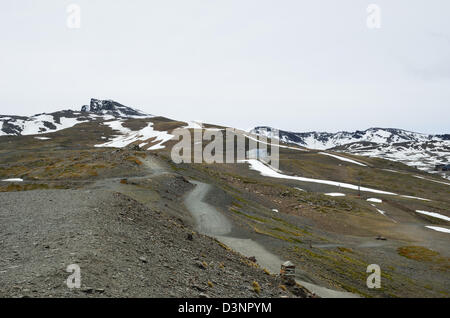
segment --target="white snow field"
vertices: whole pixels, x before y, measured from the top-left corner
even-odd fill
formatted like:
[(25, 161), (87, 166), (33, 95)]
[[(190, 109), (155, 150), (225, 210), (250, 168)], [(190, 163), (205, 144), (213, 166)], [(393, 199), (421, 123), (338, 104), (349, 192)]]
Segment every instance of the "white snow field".
[(377, 203), (382, 203), (382, 200), (381, 199), (373, 198), (368, 198), (367, 201)]

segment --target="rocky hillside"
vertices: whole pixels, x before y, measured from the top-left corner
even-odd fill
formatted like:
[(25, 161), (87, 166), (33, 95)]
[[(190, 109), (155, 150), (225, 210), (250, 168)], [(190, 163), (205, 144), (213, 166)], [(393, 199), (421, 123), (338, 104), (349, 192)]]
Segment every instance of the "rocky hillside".
[[(0, 287), (0, 297), (191, 297), (195, 298), (220, 297), (294, 297), (292, 293), (279, 288), (281, 282), (279, 278), (268, 275), (253, 262), (220, 246), (214, 239), (195, 233), (181, 223), (155, 208), (151, 209), (119, 193), (95, 190), (21, 191), (0, 194), (3, 204), (0, 208), (1, 227), (6, 234), (2, 236), (2, 256), (0, 263), (2, 270), (2, 283)], [(64, 282), (70, 274), (65, 271), (68, 264), (78, 264), (81, 268), (81, 289), (69, 289)], [(297, 293), (304, 298), (308, 295), (297, 288)], [(26, 214), (26, 218), (16, 218), (21, 214)]]
[[(449, 182), (398, 162), (344, 153), (354, 145), (380, 147), (385, 144), (404, 147), (405, 151), (423, 151), (410, 145), (448, 143), (445, 137), (430, 138), (400, 131), (384, 136), (381, 130), (357, 134), (368, 138), (347, 136), (346, 143), (329, 145), (336, 151), (306, 149), (304, 145), (285, 144), (286, 134), (279, 147), (280, 166), (276, 170), (255, 159), (229, 163), (174, 163), (171, 154), (176, 141), (174, 129), (181, 128), (225, 133), (222, 127), (210, 124), (179, 121), (145, 114), (115, 102), (94, 100), (79, 111), (68, 111), (17, 118), (29, 124), (42, 116), (48, 122), (34, 135), (29, 128), (0, 137), (0, 232), (0, 273), (5, 284), (0, 284), (0, 296), (34, 297), (126, 297), (130, 296), (177, 297), (289, 297), (289, 286), (278, 280), (281, 264), (288, 260), (297, 266), (295, 277), (297, 283), (320, 297), (447, 297), (450, 293), (448, 285), (450, 216)], [(82, 270), (82, 288), (71, 292), (65, 284), (67, 264), (79, 264)], [(383, 273), (381, 289), (368, 289), (366, 268), (370, 264), (380, 264)], [(255, 136), (236, 129), (233, 133), (246, 135), (248, 147)], [(210, 139), (199, 143), (192, 141), (203, 152), (209, 145)], [(74, 126), (64, 129), (60, 126), (68, 120), (74, 120)], [(60, 130), (49, 129), (51, 123)]]

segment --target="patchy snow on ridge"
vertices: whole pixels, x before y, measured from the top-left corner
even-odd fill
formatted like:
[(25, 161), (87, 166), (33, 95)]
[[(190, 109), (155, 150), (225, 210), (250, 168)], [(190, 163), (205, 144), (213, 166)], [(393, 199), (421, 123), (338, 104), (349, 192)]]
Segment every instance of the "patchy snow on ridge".
[[(285, 143), (296, 144), (300, 146), (312, 149), (325, 150), (331, 150), (335, 152), (341, 152), (364, 156), (380, 158), (400, 162), (432, 173), (436, 164), (448, 164), (450, 153), (450, 134), (432, 135), (408, 131), (402, 129), (388, 128), (372, 128), (362, 131), (347, 132), (343, 131), (335, 133), (321, 132), (294, 132), (279, 130), (265, 126), (260, 126), (253, 129), (250, 133), (278, 138)], [(440, 173), (445, 178), (450, 178), (450, 174)]]
[(161, 149), (165, 147), (163, 144), (174, 137), (174, 136), (165, 131), (156, 131), (153, 127), (153, 123), (149, 122), (147, 126), (137, 131), (133, 131), (123, 126), (123, 121), (117, 120), (118, 121), (105, 122), (104, 124), (108, 126), (114, 130), (119, 132), (120, 134), (115, 136), (109, 141), (105, 143), (95, 145), (95, 147), (105, 147), (122, 148), (127, 146), (137, 141), (141, 141), (140, 145), (146, 144), (148, 139), (152, 139), (147, 143), (151, 143), (158, 142), (147, 149), (148, 150), (154, 150)]
[(73, 118), (63, 117), (58, 117), (48, 114), (40, 114), (29, 117), (17, 117), (15, 118), (0, 116), (0, 135), (32, 135), (43, 134), (57, 131), (72, 127), (78, 124), (88, 121), (87, 119), (83, 118), (77, 121), (77, 117)]
[(357, 142), (367, 142), (383, 144), (388, 144), (408, 142), (412, 141), (416, 142), (439, 141), (444, 139), (439, 136), (430, 135), (392, 128), (372, 128), (362, 131), (357, 131), (351, 132), (343, 131), (335, 133), (321, 132), (293, 132), (281, 130), (277, 130), (273, 128), (265, 126), (260, 126), (253, 129), (250, 133), (263, 134), (270, 137), (275, 136), (278, 131), (280, 140), (313, 149), (318, 149), (323, 150)]
[(114, 120), (121, 119), (136, 118), (141, 119), (154, 117), (154, 116), (111, 100), (103, 100), (91, 99), (90, 105), (85, 105), (81, 107), (81, 111), (75, 111), (68, 109), (55, 112), (48, 114), (44, 113), (31, 116), (0, 115), (0, 136), (7, 135), (16, 136), (42, 134), (53, 132), (72, 127), (77, 124), (85, 122)]

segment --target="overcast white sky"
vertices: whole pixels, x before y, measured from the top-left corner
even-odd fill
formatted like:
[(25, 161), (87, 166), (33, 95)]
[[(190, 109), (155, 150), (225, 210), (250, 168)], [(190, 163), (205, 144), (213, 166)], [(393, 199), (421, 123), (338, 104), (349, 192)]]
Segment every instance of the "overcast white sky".
[[(330, 131), (364, 129), (371, 127), (393, 127), (429, 133), (450, 133), (450, 0), (371, 0), (178, 0), (81, 0), (75, 1), (53, 0), (1, 0), (0, 8), (0, 113), (28, 115), (70, 108), (77, 109), (93, 98), (111, 99), (153, 114), (184, 120), (200, 120), (247, 129), (257, 125), (267, 125), (294, 131)], [(81, 29), (68, 29), (66, 8), (71, 2), (81, 6)], [(381, 9), (381, 29), (368, 29), (366, 7), (375, 2)]]

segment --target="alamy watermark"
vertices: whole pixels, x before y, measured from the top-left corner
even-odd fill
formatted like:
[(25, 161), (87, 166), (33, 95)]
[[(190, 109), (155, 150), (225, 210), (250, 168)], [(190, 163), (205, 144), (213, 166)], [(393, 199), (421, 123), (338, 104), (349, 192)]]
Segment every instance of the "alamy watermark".
[(366, 283), (367, 287), (371, 289), (376, 288), (381, 288), (381, 270), (379, 265), (377, 264), (370, 264), (369, 266), (368, 264), (366, 271), (367, 273), (371, 273), (367, 278)]
[(381, 9), (379, 5), (375, 4), (369, 4), (366, 10), (368, 14), (366, 21), (366, 24), (369, 29), (380, 29), (381, 27)]
[[(257, 135), (245, 133), (232, 128), (221, 129), (211, 128), (205, 129), (194, 129), (193, 137), (190, 130), (186, 129), (177, 129), (172, 132), (174, 139), (178, 141), (173, 147), (171, 153), (171, 158), (174, 163), (236, 163), (243, 162), (250, 159), (257, 159), (269, 165), (276, 170), (279, 168), (279, 134), (278, 130), (271, 129), (270, 131), (263, 130)], [(203, 144), (206, 140), (206, 145)]]
[[(67, 5), (66, 10), (67, 16), (66, 20), (66, 24), (67, 28), (72, 29), (77, 29), (81, 28), (81, 9), (80, 5), (75, 3), (70, 3), (72, 4)], [(369, 29), (381, 29), (381, 8), (378, 4), (372, 3), (367, 6), (366, 11), (367, 13), (366, 24)]]
[(67, 287), (70, 289), (76, 288), (80, 288), (81, 286), (81, 270), (79, 265), (77, 264), (71, 264), (67, 266), (66, 271), (72, 274), (67, 278), (66, 283)]
[(66, 24), (67, 28), (72, 29), (77, 29), (81, 28), (81, 9), (80, 5), (74, 3), (70, 4), (66, 7), (66, 13), (68, 14), (66, 20)]

